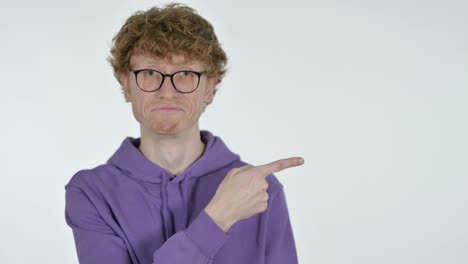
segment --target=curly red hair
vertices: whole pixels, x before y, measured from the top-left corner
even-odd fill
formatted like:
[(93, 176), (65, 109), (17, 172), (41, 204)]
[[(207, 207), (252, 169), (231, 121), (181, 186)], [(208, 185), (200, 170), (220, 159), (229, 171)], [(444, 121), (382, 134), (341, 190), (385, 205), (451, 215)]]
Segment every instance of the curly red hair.
[(162, 8), (153, 7), (145, 11), (138, 11), (128, 18), (117, 34), (112, 38), (113, 44), (111, 50), (111, 55), (107, 58), (114, 70), (114, 75), (120, 83), (121, 74), (126, 74), (131, 70), (130, 59), (132, 55), (141, 54), (150, 55), (165, 59), (172, 55), (183, 55), (186, 59), (199, 61), (207, 65), (206, 72), (207, 76), (217, 78), (219, 84), (225, 75), (227, 62), (227, 57), (216, 36), (212, 25), (192, 8), (182, 4), (176, 3), (171, 3)]

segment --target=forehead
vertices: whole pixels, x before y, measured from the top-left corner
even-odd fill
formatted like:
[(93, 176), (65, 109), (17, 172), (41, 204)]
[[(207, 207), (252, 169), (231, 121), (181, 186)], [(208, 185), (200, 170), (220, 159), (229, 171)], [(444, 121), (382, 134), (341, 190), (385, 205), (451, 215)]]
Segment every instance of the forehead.
[(200, 66), (204, 65), (200, 61), (192, 60), (183, 55), (173, 54), (174, 55), (169, 55), (164, 58), (159, 57), (145, 54), (136, 54), (131, 57), (130, 62), (131, 66), (142, 65), (165, 66), (165, 65), (184, 66)]

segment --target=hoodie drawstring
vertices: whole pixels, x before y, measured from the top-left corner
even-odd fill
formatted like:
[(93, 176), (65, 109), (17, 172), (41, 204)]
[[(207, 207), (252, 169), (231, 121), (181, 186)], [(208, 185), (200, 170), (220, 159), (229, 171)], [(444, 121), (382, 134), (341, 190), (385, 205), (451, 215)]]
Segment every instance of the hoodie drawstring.
[(170, 221), (168, 214), (167, 203), (167, 182), (168, 180), (166, 176), (164, 175), (162, 175), (162, 198), (161, 196), (162, 204), (162, 211), (163, 223), (165, 235), (165, 241), (167, 241), (169, 239), (170, 233), (169, 229)]

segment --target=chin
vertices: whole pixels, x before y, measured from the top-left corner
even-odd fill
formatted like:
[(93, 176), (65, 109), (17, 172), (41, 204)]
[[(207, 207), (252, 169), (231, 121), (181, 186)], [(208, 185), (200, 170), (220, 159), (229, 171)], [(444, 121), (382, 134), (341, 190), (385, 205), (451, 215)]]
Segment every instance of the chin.
[(151, 133), (159, 135), (177, 135), (184, 134), (189, 131), (193, 129), (193, 124), (191, 124), (190, 120), (185, 120), (177, 118), (156, 118), (151, 120), (144, 120), (144, 122), (140, 122), (140, 125), (146, 130)]
[(184, 131), (188, 129), (182, 125), (185, 125), (179, 121), (181, 120), (164, 120), (166, 121), (161, 121), (152, 123), (149, 127), (151, 132), (155, 134), (162, 135), (176, 135), (184, 132)]
[(179, 128), (177, 124), (163, 124), (165, 125), (161, 125), (153, 126), (151, 130), (152, 130), (153, 133), (160, 134), (177, 134), (175, 133), (179, 132)]

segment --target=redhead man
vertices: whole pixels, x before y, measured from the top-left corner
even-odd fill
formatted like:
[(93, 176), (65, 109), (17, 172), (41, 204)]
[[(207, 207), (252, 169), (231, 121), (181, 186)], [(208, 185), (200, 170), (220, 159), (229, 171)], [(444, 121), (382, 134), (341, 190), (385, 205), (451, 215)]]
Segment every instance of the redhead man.
[(126, 101), (131, 103), (133, 114), (140, 126), (140, 137), (127, 137), (104, 165), (78, 171), (66, 186), (66, 201), (65, 218), (73, 233), (79, 262), (83, 264), (206, 264), (210, 263), (227, 264), (297, 264), (296, 249), (284, 192), (281, 184), (273, 173), (302, 164), (303, 160), (297, 157), (279, 160), (260, 166), (253, 166), (241, 160), (240, 156), (230, 151), (221, 139), (208, 131), (199, 129), (199, 117), (213, 99), (218, 85), (224, 76), (227, 58), (218, 41), (212, 25), (191, 8), (180, 4), (169, 4), (162, 8), (156, 7), (132, 14), (114, 38), (109, 61), (120, 84)]

